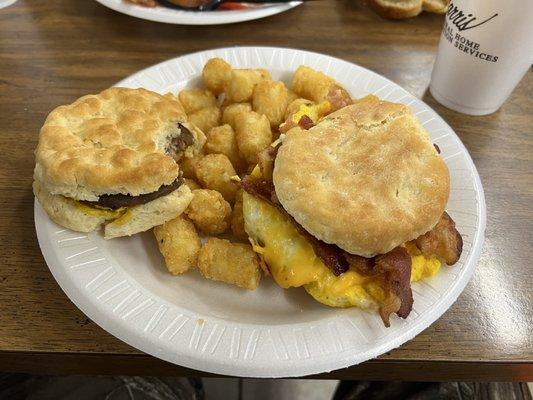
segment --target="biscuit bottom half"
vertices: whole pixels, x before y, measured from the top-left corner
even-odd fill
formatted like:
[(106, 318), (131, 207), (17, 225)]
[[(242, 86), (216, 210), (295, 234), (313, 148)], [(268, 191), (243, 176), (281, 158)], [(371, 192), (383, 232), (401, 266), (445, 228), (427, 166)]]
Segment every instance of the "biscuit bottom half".
[(147, 203), (129, 207), (121, 207), (117, 209), (98, 208), (86, 205), (74, 199), (49, 193), (37, 179), (33, 184), (34, 193), (39, 202), (51, 219), (56, 223), (70, 229), (81, 232), (92, 232), (104, 226), (104, 239), (109, 239), (124, 236), (130, 236), (136, 233), (142, 232), (175, 218), (181, 214), (187, 207), (193, 196), (190, 190), (186, 185), (182, 185), (172, 192)]

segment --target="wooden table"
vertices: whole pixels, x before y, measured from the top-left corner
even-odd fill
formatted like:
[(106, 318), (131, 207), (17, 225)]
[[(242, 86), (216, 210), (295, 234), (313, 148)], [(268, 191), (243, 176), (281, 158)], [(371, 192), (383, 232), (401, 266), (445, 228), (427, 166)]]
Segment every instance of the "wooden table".
[(400, 348), (364, 364), (324, 375), (328, 378), (422, 380), (533, 380), (533, 269), (532, 264), (533, 174), (532, 104), (533, 76), (529, 72), (500, 111), (486, 117), (470, 117), (450, 111), (436, 103), (427, 91), (443, 16), (425, 15), (402, 22), (384, 21), (357, 1), (312, 1), (283, 14), (261, 20), (224, 26), (193, 27), (159, 24), (122, 15), (89, 0), (20, 0), (14, 5), (0, 11), (0, 243), (2, 259), (0, 266), (0, 370), (42, 373), (92, 373), (208, 375), (163, 362), (130, 347), (104, 331), (84, 316), (66, 297), (55, 282), (41, 255), (34, 232), (32, 183), (33, 155), (40, 127), (49, 111), (82, 95), (97, 92), (138, 70), (173, 57), (208, 48), (238, 45), (266, 45), (296, 47), (330, 54), (359, 64), (386, 76), (429, 103), (457, 132), (472, 155), (483, 181), (488, 208), (488, 222), (483, 253), (474, 277), (457, 301), (441, 319), (417, 337)]

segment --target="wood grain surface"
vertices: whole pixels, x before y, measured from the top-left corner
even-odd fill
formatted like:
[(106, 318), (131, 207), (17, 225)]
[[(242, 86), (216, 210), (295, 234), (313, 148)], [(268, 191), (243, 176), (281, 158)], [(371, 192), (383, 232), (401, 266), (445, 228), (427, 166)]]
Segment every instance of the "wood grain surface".
[(533, 204), (532, 73), (528, 73), (499, 112), (485, 117), (469, 117), (446, 109), (435, 102), (427, 90), (443, 20), (441, 16), (424, 14), (414, 19), (396, 22), (383, 20), (356, 0), (312, 1), (282, 14), (260, 20), (231, 25), (195, 27), (168, 25), (141, 20), (117, 13), (91, 0), (21, 0), (0, 11), (0, 245), (2, 260), (0, 267), (0, 369), (44, 373), (203, 374), (157, 360), (130, 347), (104, 331), (82, 314), (65, 296), (52, 277), (41, 255), (35, 234), (33, 217), (32, 172), (39, 129), (47, 114), (57, 105), (70, 102), (82, 95), (97, 92), (138, 70), (173, 57), (208, 48), (241, 45), (268, 45), (301, 48), (336, 56), (373, 70), (391, 79), (428, 103), (454, 128), (470, 152), (481, 176), (488, 206), (488, 222), (483, 252), (474, 277), (454, 305), (432, 326), (402, 347), (364, 364), (328, 374), (330, 378), (430, 380), (533, 380), (533, 269), (531, 265)]

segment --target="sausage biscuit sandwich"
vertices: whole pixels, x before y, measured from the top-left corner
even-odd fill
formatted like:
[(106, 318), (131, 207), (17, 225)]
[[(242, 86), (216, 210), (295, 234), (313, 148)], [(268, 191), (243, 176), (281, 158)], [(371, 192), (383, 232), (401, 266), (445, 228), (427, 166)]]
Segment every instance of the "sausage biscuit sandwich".
[(389, 326), (391, 313), (406, 319), (412, 308), (413, 300), (410, 283), (435, 274), (443, 262), (449, 265), (458, 262), (462, 249), (462, 240), (452, 220), (445, 211), (450, 189), (449, 171), (438, 150), (431, 142), (428, 134), (407, 106), (380, 100), (374, 96), (367, 96), (327, 116), (310, 128), (295, 127), (287, 132), (278, 146), (269, 148), (261, 154), (259, 166), (242, 181), (245, 228), (254, 248), (279, 286), (285, 288), (301, 286), (318, 301), (332, 307), (378, 308), (385, 325)]
[(184, 110), (178, 100), (172, 95), (162, 95), (143, 89), (129, 89), (116, 87), (105, 90), (99, 94), (82, 97), (71, 104), (58, 107), (49, 114), (41, 130), (36, 155), (33, 189), (38, 201), (53, 221), (65, 227), (82, 232), (94, 231), (104, 225), (105, 239), (131, 235), (161, 224), (176, 217), (184, 211), (192, 197), (191, 190), (183, 184), (177, 160), (181, 157), (190, 157), (205, 143), (205, 136), (200, 130), (188, 124)]

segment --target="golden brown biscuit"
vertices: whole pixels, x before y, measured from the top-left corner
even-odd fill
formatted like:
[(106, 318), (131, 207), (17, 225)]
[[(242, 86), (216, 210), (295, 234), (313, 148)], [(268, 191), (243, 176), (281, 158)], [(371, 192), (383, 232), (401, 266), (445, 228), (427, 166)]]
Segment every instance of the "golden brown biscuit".
[[(58, 107), (49, 114), (41, 130), (36, 155), (35, 178), (52, 194), (59, 194), (81, 200), (96, 201), (101, 194), (129, 194), (134, 196), (155, 191), (162, 185), (172, 183), (178, 176), (179, 168), (172, 156), (166, 153), (171, 141), (182, 133), (177, 123), (185, 123), (186, 116), (181, 105), (174, 96), (165, 96), (143, 89), (115, 88), (105, 90), (99, 94), (82, 97), (71, 104)], [(194, 136), (202, 133), (197, 130), (190, 128)]]
[(402, 244), (417, 237), (433, 228), (443, 213), (449, 194), (449, 172), (446, 165), (433, 146), (426, 131), (406, 106), (379, 100), (375, 95), (367, 97), (328, 116), (316, 126), (306, 132), (296, 127), (287, 133), (276, 159), (273, 177), (277, 196), (284, 207), (303, 227), (316, 237), (328, 243), (333, 243), (350, 253), (368, 257), (381, 253), (385, 253)]
[(95, 212), (89, 208), (80, 207), (77, 202), (60, 195), (53, 195), (47, 192), (43, 187), (40, 182), (35, 180), (33, 183), (33, 191), (37, 199), (52, 221), (64, 227), (80, 232), (91, 232), (97, 229), (104, 223), (109, 220), (119, 216), (122, 213), (118, 213)]

